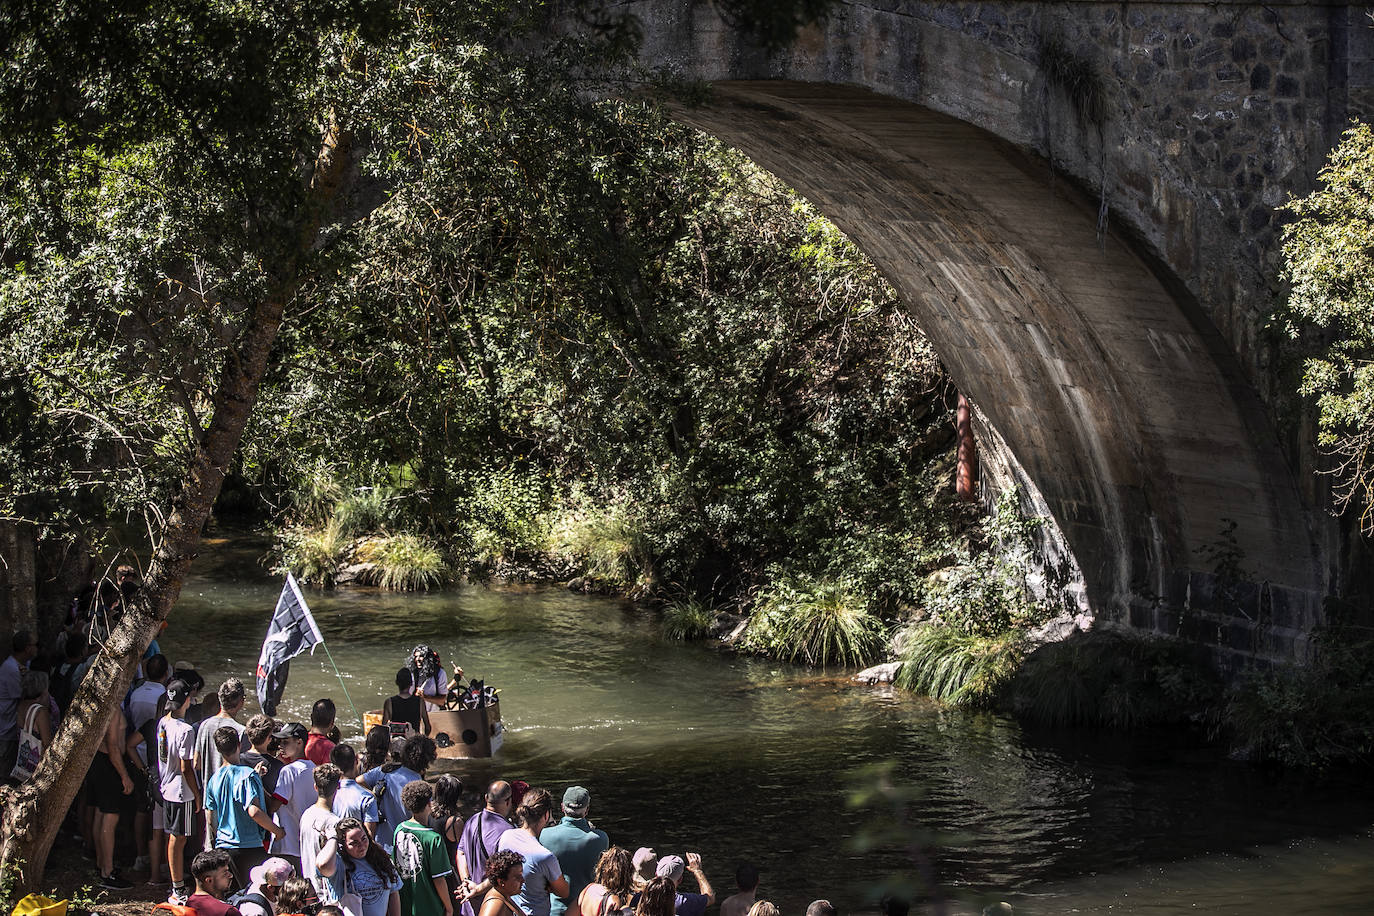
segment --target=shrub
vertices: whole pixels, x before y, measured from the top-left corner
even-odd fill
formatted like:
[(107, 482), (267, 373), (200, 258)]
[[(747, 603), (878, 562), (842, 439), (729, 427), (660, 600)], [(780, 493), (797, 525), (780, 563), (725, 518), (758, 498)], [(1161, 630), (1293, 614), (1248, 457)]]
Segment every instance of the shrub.
[(342, 496), (343, 492), (337, 480), (334, 469), (321, 459), (303, 469), (300, 475), (294, 482), (291, 490), (295, 519), (301, 525), (326, 525), (335, 504)]
[(291, 571), (302, 584), (328, 586), (333, 583), (341, 557), (345, 548), (345, 539), (338, 522), (332, 519), (321, 528), (308, 528), (300, 526), (287, 527), (279, 532), (281, 564), (272, 570), (280, 575)]
[(383, 531), (395, 523), (396, 507), (396, 494), (391, 488), (382, 486), (360, 488), (339, 500), (334, 506), (331, 516), (345, 534), (350, 535)]
[(1024, 655), (1024, 637), (1017, 631), (992, 636), (976, 635), (942, 624), (918, 624), (908, 631), (896, 680), (897, 685), (954, 705), (977, 707), (991, 706), (1014, 676)]
[(788, 660), (823, 666), (833, 663), (859, 666), (870, 663), (881, 653), (886, 633), (883, 623), (870, 613), (864, 601), (842, 581), (825, 581), (806, 578), (784, 578), (772, 586), (758, 602), (740, 644), (741, 649)]
[(469, 519), (469, 535), (475, 559), (481, 564), (522, 552), (527, 553), (542, 550), (548, 538), (546, 511), (549, 500), (548, 481), (538, 474), (506, 467), (468, 475), (469, 494), (457, 509), (459, 516)]
[(651, 578), (652, 565), (646, 539), (631, 523), (622, 504), (612, 504), (588, 509), (568, 509), (558, 514), (551, 523), (547, 541), (547, 549), (554, 554), (575, 558), (581, 563), (589, 576), (603, 581), (626, 586)]
[(663, 624), (664, 636), (674, 640), (690, 640), (702, 638), (709, 634), (716, 615), (710, 606), (701, 601), (690, 599), (683, 599), (671, 603), (664, 609)]
[(1317, 632), (1313, 664), (1253, 673), (1235, 682), (1225, 697), (1222, 719), (1233, 745), (1244, 750), (1250, 757), (1291, 766), (1320, 766), (1342, 761), (1368, 760), (1374, 752), (1374, 646), (1363, 633), (1355, 637), (1336, 628)]
[(1052, 726), (1097, 726), (1121, 729), (1198, 720), (1208, 717), (1220, 695), (1204, 661), (1196, 656), (1196, 650), (1176, 640), (1114, 628), (1098, 628), (1057, 643), (1041, 646), (1027, 657), (1012, 687), (1012, 709), (1024, 719)]
[(371, 538), (364, 542), (357, 551), (357, 559), (362, 562), (375, 564), (378, 568), (376, 584), (385, 589), (409, 591), (426, 590), (443, 582), (449, 576), (449, 568), (438, 548), (425, 539), (412, 534), (398, 534)]

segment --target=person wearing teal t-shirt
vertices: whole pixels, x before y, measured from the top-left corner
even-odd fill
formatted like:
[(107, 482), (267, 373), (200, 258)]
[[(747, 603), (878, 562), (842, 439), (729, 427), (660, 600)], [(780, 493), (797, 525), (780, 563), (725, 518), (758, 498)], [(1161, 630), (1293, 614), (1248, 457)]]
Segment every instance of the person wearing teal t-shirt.
[(453, 901), (449, 883), (453, 870), (444, 842), (439, 833), (427, 826), (434, 791), (428, 782), (416, 780), (404, 785), (400, 800), (411, 817), (395, 828), (393, 859), (402, 881), (400, 892), (401, 912), (413, 916), (453, 916)]
[(560, 822), (545, 829), (539, 836), (539, 842), (555, 855), (569, 884), (569, 890), (566, 898), (550, 895), (550, 916), (562, 916), (567, 909), (575, 909), (574, 905), (584, 889), (592, 882), (596, 864), (601, 854), (609, 848), (609, 841), (606, 833), (592, 826), (587, 819), (590, 803), (590, 793), (582, 786), (572, 786), (566, 790), (562, 802), (563, 817)]

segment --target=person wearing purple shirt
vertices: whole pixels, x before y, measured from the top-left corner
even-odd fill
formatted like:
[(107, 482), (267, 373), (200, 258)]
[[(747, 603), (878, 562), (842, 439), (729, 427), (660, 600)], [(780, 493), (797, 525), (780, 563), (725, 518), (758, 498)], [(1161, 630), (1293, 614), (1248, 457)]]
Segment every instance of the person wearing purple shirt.
[[(503, 779), (490, 783), (486, 792), (484, 808), (466, 822), (460, 836), (456, 855), (459, 874), (462, 879), (476, 884), (483, 880), (486, 862), (490, 855), (495, 853), (502, 834), (514, 828), (508, 819), (513, 797), (511, 784)], [(462, 906), (462, 916), (476, 916), (476, 911), (471, 902), (465, 900)]]

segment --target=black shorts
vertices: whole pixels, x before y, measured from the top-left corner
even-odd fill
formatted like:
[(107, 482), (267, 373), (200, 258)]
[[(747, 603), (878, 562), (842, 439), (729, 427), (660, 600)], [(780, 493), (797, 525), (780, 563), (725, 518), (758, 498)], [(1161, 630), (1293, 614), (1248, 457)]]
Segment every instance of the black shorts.
[(195, 822), (194, 801), (179, 802), (164, 800), (160, 802), (163, 813), (163, 827), (168, 836), (189, 837), (193, 835), (195, 830)]
[(131, 814), (134, 810), (134, 799), (132, 794), (124, 795), (122, 780), (105, 752), (96, 752), (87, 775), (86, 783), (88, 792), (88, 801), (102, 813), (111, 814)]

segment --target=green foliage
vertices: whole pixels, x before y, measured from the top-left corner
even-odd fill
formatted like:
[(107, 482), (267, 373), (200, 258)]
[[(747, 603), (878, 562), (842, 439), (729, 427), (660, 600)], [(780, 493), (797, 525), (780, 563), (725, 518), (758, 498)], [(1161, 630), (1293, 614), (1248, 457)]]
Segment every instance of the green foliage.
[(1316, 767), (1342, 763), (1367, 763), (1374, 755), (1374, 643), (1363, 629), (1356, 631), (1337, 627), (1316, 632), (1314, 661), (1306, 667), (1282, 667), (1264, 671), (1255, 670), (1235, 683), (1226, 694), (1221, 720), (1231, 744), (1256, 759), (1297, 767)]
[(1359, 511), (1363, 531), (1374, 534), (1374, 128), (1358, 123), (1345, 133), (1319, 176), (1321, 186), (1306, 197), (1288, 202), (1287, 208), (1293, 219), (1283, 230), (1284, 279), (1290, 284), (1290, 294), (1278, 319), (1291, 338), (1301, 339), (1308, 354), (1299, 393), (1316, 400), (1319, 444), (1336, 458), (1337, 498), (1341, 506)]
[(330, 516), (345, 534), (352, 536), (360, 534), (387, 530), (397, 524), (399, 511), (399, 495), (393, 488), (383, 485), (360, 488), (344, 496), (333, 505)]
[(548, 539), (546, 512), (549, 501), (549, 486), (546, 478), (507, 467), (484, 473), (466, 474), (466, 495), (456, 506), (461, 526), (465, 528), (474, 558), (479, 562), (486, 562), (524, 552), (542, 550)]
[(993, 636), (975, 635), (941, 624), (917, 624), (907, 631), (896, 681), (897, 685), (953, 705), (975, 707), (993, 706), (1016, 673), (1025, 653), (1024, 637), (1018, 631)]
[(854, 592), (850, 583), (802, 578), (783, 578), (773, 583), (761, 594), (739, 645), (742, 650), (820, 666), (833, 664), (861, 666), (870, 663), (881, 653), (886, 633), (882, 622), (871, 614), (863, 599)]
[(664, 609), (662, 623), (664, 635), (671, 640), (694, 640), (703, 638), (708, 635), (715, 619), (715, 612), (710, 606), (698, 600), (687, 598), (670, 602)]
[(374, 564), (378, 567), (375, 584), (385, 589), (404, 591), (426, 590), (443, 583), (451, 572), (441, 552), (435, 545), (423, 538), (412, 534), (396, 534), (369, 538), (359, 545), (355, 555), (358, 562)]
[(561, 511), (556, 512), (550, 526), (548, 549), (556, 555), (574, 558), (581, 562), (587, 574), (598, 580), (627, 588), (652, 578), (652, 567), (645, 539), (634, 527), (622, 503), (596, 504), (579, 495), (571, 499)]
[(315, 528), (300, 526), (287, 527), (278, 532), (280, 563), (273, 571), (279, 574), (292, 572), (301, 583), (316, 586), (331, 586), (336, 578), (339, 563), (343, 558), (347, 543), (344, 531), (336, 520), (330, 519), (323, 527)]
[(974, 637), (999, 637), (1008, 633), (1024, 631), (1049, 619), (1060, 609), (1053, 593), (1038, 596), (1030, 585), (1030, 577), (1041, 572), (1032, 536), (1040, 523), (1039, 519), (1024, 517), (1019, 510), (1017, 492), (1009, 491), (1000, 495), (991, 514), (974, 531), (982, 539), (981, 551), (964, 554), (958, 562), (940, 570), (929, 578), (921, 604), (926, 611), (945, 626)]
[(1087, 726), (1125, 729), (1191, 721), (1197, 723), (1210, 719), (1220, 698), (1219, 687), (1206, 662), (1196, 655), (1196, 650), (1178, 641), (1119, 628), (1097, 628), (1062, 641), (1041, 646), (1027, 657), (1013, 685), (1013, 709), (1026, 720), (1052, 726)]

